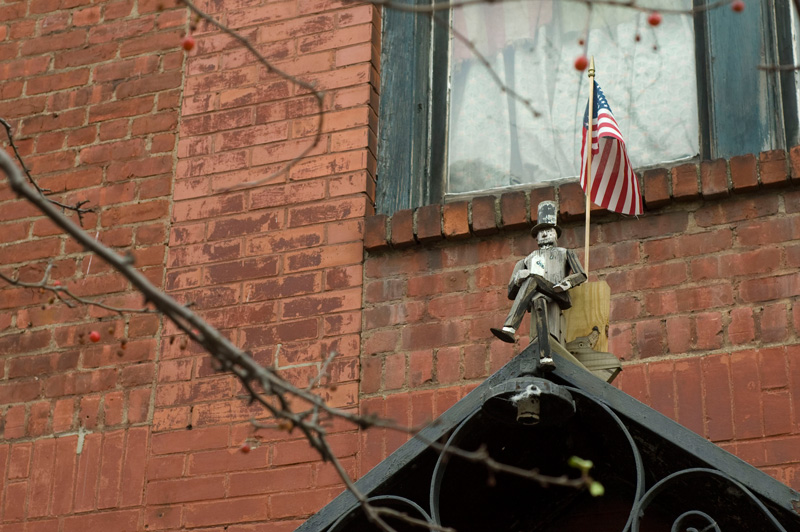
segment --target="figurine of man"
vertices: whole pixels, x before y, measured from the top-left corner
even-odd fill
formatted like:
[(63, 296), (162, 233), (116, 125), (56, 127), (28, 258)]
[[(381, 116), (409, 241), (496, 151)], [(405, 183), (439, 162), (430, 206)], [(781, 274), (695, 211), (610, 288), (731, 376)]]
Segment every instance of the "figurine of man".
[[(555, 340), (563, 345), (564, 328), (562, 311), (571, 307), (568, 290), (586, 281), (587, 277), (574, 251), (557, 246), (557, 237), (561, 235), (561, 229), (557, 224), (557, 207), (555, 201), (542, 201), (538, 207), (538, 224), (532, 228), (531, 233), (537, 240), (539, 248), (517, 263), (513, 271), (508, 287), (508, 298), (514, 301), (502, 329), (490, 329), (496, 337), (505, 342), (514, 343), (516, 332), (526, 313), (532, 309), (539, 299), (543, 300), (549, 333)], [(545, 367), (553, 367), (552, 358), (540, 360), (541, 365)]]

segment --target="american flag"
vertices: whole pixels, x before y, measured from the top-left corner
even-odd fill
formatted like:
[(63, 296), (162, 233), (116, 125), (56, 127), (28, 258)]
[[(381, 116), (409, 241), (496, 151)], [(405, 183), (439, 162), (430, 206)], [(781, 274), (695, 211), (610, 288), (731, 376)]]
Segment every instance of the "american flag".
[[(638, 182), (625, 149), (625, 143), (610, 107), (599, 85), (594, 82), (594, 101), (592, 135), (591, 201), (607, 210), (630, 215), (638, 215), (642, 213), (642, 203)], [(580, 181), (582, 188), (586, 192), (586, 141), (588, 126), (589, 106), (587, 102), (583, 126), (583, 136), (581, 148), (581, 168)]]

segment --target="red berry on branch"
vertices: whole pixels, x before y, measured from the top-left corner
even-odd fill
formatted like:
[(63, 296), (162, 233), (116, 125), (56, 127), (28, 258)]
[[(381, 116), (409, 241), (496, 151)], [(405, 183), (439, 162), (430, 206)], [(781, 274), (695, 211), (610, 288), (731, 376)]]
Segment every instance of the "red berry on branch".
[(745, 2), (742, 0), (735, 0), (737, 1), (732, 2), (731, 7), (732, 10), (737, 13), (742, 12), (745, 8)]
[(100, 333), (97, 331), (91, 331), (89, 335), (89, 339), (93, 342), (96, 343), (100, 341), (101, 337)]
[(588, 59), (583, 55), (582, 55), (575, 59), (574, 65), (575, 69), (579, 71), (583, 71), (587, 68), (588, 64)]
[(61, 286), (62, 282), (61, 284), (60, 280), (55, 280), (53, 283), (54, 286)]
[(647, 22), (652, 26), (657, 26), (661, 23), (662, 19), (662, 15), (660, 13), (656, 12), (652, 12), (648, 17)]
[(240, 452), (244, 453), (245, 454), (249, 453), (251, 450), (251, 446), (247, 443), (243, 443), (240, 448)]
[(196, 42), (194, 38), (190, 35), (186, 35), (181, 41), (181, 45), (184, 50), (188, 52), (194, 49)]

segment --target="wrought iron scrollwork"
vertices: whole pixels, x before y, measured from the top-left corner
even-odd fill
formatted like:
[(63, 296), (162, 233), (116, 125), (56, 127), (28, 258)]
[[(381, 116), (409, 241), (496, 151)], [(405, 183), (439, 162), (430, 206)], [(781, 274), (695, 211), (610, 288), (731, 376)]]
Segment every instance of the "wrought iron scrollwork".
[[(370, 503), (403, 512), (423, 523), (415, 530), (434, 530), (441, 526), (454, 528), (460, 532), (475, 530), (583, 530), (595, 517), (594, 512), (610, 515), (603, 530), (619, 527), (620, 532), (637, 532), (654, 529), (676, 532), (735, 532), (746, 522), (751, 529), (788, 532), (770, 509), (745, 485), (717, 469), (687, 466), (693, 464), (684, 457), (677, 461), (663, 458), (662, 441), (652, 440), (639, 426), (629, 425), (607, 404), (579, 388), (543, 381), (540, 377), (527, 376), (509, 380), (491, 388), (482, 398), (482, 405), (470, 413), (456, 426), (439, 455), (429, 454), (416, 488), (395, 485), (402, 497), (394, 494), (370, 497)], [(455, 447), (469, 452), (482, 447), (494, 459), (505, 464), (554, 476), (569, 473), (563, 452), (586, 451), (596, 463), (591, 475), (608, 486), (605, 495), (595, 500), (573, 487), (542, 486), (529, 478), (504, 477), (490, 473), (484, 464), (467, 463), (449, 450)], [(375, 529), (355, 505), (328, 528), (328, 532)], [(537, 396), (536, 423), (522, 421), (517, 406), (520, 390)], [(574, 522), (572, 512), (584, 512), (584, 521)], [(401, 523), (400, 529), (407, 530), (409, 523)], [(545, 418), (559, 418), (561, 423)]]
[[(705, 468), (691, 468), (673, 473), (654, 484), (636, 504), (634, 509), (635, 513), (632, 532), (639, 532), (641, 521), (649, 505), (673, 483), (679, 479), (685, 480), (691, 477), (702, 477), (707, 476), (719, 479), (738, 490), (763, 512), (765, 518), (774, 526), (777, 531), (788, 532), (769, 510), (746, 486), (717, 470)], [(722, 532), (716, 521), (706, 513), (698, 510), (692, 510), (682, 514), (673, 522), (672, 532), (696, 532), (707, 531)], [(704, 528), (697, 528), (697, 525), (689, 524), (689, 519), (703, 518), (706, 522)]]

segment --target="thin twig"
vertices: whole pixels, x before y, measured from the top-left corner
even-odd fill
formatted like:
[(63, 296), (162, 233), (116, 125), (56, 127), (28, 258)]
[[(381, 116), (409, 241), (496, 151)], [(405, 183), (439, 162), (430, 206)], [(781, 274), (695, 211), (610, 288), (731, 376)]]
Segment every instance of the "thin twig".
[(19, 151), (14, 139), (12, 126), (4, 118), (0, 117), (0, 122), (5, 128), (10, 145), (18, 162), (25, 173), (29, 181), (40, 194), (50, 202), (64, 209), (74, 211), (78, 216), (80, 226), (83, 222), (83, 215), (94, 211), (90, 208), (84, 208), (82, 207), (90, 201), (84, 200), (77, 202), (73, 205), (66, 204), (47, 197), (46, 193), (50, 193), (53, 191), (41, 187), (32, 176)]
[(85, 298), (77, 295), (65, 286), (59, 285), (47, 284), (49, 270), (52, 264), (49, 264), (42, 280), (35, 283), (23, 282), (16, 278), (10, 277), (0, 272), (0, 278), (12, 285), (27, 288), (46, 290), (51, 292), (69, 308), (75, 308), (77, 303), (100, 308), (120, 314), (131, 313), (156, 313), (156, 309), (144, 308), (136, 308), (118, 307), (98, 301)]
[(316, 89), (314, 85), (284, 71), (273, 64), (262, 54), (256, 48), (247, 38), (218, 21), (214, 18), (201, 10), (190, 0), (179, 0), (186, 5), (188, 9), (198, 17), (206, 21), (226, 34), (232, 37), (248, 50), (268, 72), (272, 72), (308, 91), (314, 96), (318, 106), (316, 131), (312, 142), (300, 153), (277, 170), (262, 178), (222, 189), (221, 192), (226, 192), (261, 185), (288, 171), (313, 150), (321, 142), (324, 119), (324, 93)]

